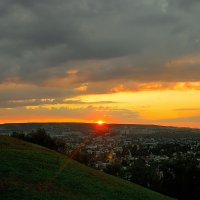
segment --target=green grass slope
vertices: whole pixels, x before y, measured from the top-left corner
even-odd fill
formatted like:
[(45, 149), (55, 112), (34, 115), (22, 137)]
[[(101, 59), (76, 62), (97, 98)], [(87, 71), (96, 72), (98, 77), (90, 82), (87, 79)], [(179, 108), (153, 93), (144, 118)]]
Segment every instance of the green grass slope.
[(3, 200), (50, 200), (110, 200), (155, 200), (169, 200), (172, 199), (160, 194), (123, 180), (89, 168), (69, 159), (65, 156), (45, 148), (9, 137), (5, 136), (0, 136), (0, 199)]

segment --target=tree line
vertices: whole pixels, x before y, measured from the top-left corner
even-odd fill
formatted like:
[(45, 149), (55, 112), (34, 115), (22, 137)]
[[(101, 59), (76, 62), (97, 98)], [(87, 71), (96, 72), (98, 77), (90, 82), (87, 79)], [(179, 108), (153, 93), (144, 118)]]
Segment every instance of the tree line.
[(61, 139), (51, 137), (50, 135), (46, 133), (45, 129), (40, 128), (34, 131), (29, 132), (31, 133), (26, 134), (22, 132), (14, 132), (10, 135), (13, 137), (26, 141), (43, 146), (44, 147), (57, 151), (63, 153), (65, 153), (66, 145), (65, 146), (65, 141)]

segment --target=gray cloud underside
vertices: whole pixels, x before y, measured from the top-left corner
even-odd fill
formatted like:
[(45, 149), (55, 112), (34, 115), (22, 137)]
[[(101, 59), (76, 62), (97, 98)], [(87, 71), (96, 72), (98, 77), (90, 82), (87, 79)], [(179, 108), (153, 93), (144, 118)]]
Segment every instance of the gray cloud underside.
[[(0, 0), (0, 82), (30, 82), (38, 85), (42, 84), (45, 85), (50, 79), (69, 78), (73, 75), (65, 73), (67, 70), (76, 68), (78, 71), (75, 82), (79, 84), (86, 82), (92, 82), (113, 80), (160, 81), (199, 81), (200, 68), (198, 63), (187, 64), (177, 69), (175, 65), (173, 68), (168, 68), (164, 65), (169, 60), (187, 55), (196, 55), (200, 49), (200, 28), (199, 24), (200, 14), (200, 5), (198, 0), (134, 0), (103, 0), (99, 1), (95, 0), (76, 0), (72, 1), (66, 0), (36, 0), (32, 1), (22, 0)], [(94, 63), (87, 66), (81, 64), (90, 60), (94, 60)], [(98, 66), (95, 65), (99, 62)]]
[[(0, 119), (10, 118), (10, 116), (15, 116), (16, 112), (16, 111), (26, 115), (29, 120), (31, 116), (47, 116), (52, 117), (52, 116), (56, 117), (57, 116), (62, 117), (66, 119), (70, 119), (75, 118), (80, 120), (81, 122), (84, 118), (90, 120), (94, 118), (91, 118), (95, 116), (98, 114), (99, 117), (103, 116), (107, 118), (111, 116), (115, 116), (115, 119), (120, 121), (122, 123), (132, 123), (139, 119), (139, 113), (126, 109), (114, 109), (100, 106), (102, 107), (86, 106), (88, 107), (82, 108), (73, 109), (65, 107), (61, 109), (49, 109), (51, 110), (44, 108), (36, 109), (32, 110), (30, 114), (28, 116), (26, 108), (22, 108), (10, 109), (8, 110), (2, 109), (2, 114), (4, 115), (0, 115)], [(125, 119), (122, 121), (121, 117)]]
[(31, 99), (27, 100), (21, 101), (23, 100), (17, 101), (0, 101), (0, 108), (15, 108), (29, 106), (36, 106), (49, 105), (53, 106), (54, 105), (58, 105), (63, 106), (63, 108), (67, 106), (74, 105), (91, 105), (108, 104), (113, 104), (118, 102), (109, 101), (105, 101), (89, 102), (85, 102), (78, 100), (71, 100), (55, 99), (51, 100), (51, 99), (42, 100), (38, 99), (34, 99), (30, 100)]

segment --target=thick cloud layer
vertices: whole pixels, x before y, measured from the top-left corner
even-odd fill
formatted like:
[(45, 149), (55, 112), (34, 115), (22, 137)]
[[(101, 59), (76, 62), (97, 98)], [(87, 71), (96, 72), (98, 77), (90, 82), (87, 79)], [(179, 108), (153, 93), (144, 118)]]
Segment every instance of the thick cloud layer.
[[(171, 0), (138, 0), (134, 1), (128, 0), (104, 0), (100, 1), (94, 0), (76, 0), (72, 1), (66, 0), (36, 0), (32, 1), (20, 0), (0, 0), (0, 82), (29, 82), (38, 85), (42, 84), (47, 85), (51, 80), (66, 79), (67, 83), (75, 82), (79, 84), (90, 82), (114, 80), (135, 80), (140, 82), (147, 81), (199, 81), (199, 76), (200, 72), (199, 61), (181, 63), (177, 68), (177, 60), (196, 57), (200, 49), (200, 29), (199, 25), (200, 11), (200, 4), (198, 0), (179, 0), (175, 1)], [(72, 73), (67, 72), (73, 69), (77, 70), (76, 76)], [(170, 67), (167, 65), (170, 61), (172, 63)]]

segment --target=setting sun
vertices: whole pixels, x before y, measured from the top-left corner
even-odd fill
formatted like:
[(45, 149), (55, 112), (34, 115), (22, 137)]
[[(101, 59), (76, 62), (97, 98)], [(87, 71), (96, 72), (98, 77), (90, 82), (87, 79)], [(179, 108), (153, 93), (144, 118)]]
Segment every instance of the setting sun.
[(105, 123), (101, 120), (100, 120), (96, 122), (98, 123), (96, 124), (101, 125)]

